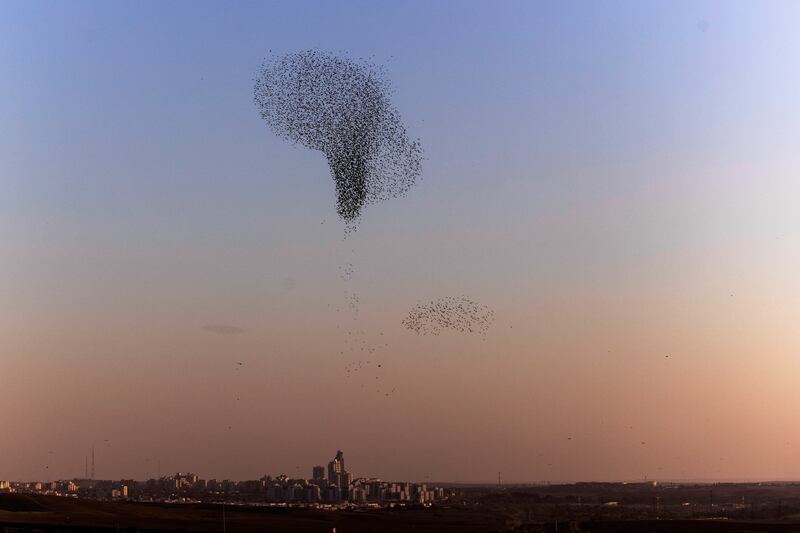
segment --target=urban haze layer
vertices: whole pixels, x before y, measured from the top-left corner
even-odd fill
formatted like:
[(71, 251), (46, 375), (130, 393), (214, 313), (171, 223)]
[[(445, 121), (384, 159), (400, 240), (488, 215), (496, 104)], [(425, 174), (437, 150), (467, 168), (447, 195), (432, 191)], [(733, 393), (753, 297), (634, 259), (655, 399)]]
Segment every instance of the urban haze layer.
[(204, 479), (193, 473), (181, 473), (140, 481), (130, 479), (118, 480), (99, 480), (94, 478), (94, 459), (89, 472), (88, 461), (85, 477), (68, 480), (46, 481), (0, 481), (0, 493), (30, 493), (100, 500), (123, 500), (182, 503), (225, 501), (229, 502), (346, 507), (356, 505), (376, 507), (410, 504), (430, 505), (435, 502), (445, 502), (456, 496), (458, 491), (421, 483), (402, 482), (390, 482), (375, 478), (355, 477), (346, 469), (343, 451), (338, 451), (327, 467), (313, 466), (311, 479), (293, 478), (283, 474), (273, 477), (267, 474), (259, 479), (243, 481)]

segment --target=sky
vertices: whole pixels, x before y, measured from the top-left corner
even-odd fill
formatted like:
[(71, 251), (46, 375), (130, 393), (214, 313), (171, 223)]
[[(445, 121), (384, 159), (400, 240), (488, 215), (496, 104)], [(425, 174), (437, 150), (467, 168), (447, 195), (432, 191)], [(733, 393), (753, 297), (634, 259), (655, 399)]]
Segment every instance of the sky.
[[(799, 114), (800, 3), (792, 2), (274, 2), (4, 2), (0, 11), (0, 479), (39, 480), (79, 477), (94, 444), (97, 478), (147, 478), (187, 470), (206, 478), (253, 479), (269, 473), (307, 476), (341, 449), (354, 476), (436, 481), (540, 481), (674, 479), (800, 479), (800, 420), (797, 416), (800, 351), (796, 321), (800, 308)], [(287, 143), (269, 131), (253, 102), (253, 82), (265, 58), (309, 48), (364, 59), (384, 67), (409, 135), (420, 139), (426, 157), (420, 182), (405, 197), (366, 207), (357, 231), (344, 240), (328, 165), (320, 153)], [(493, 309), (496, 319), (485, 337), (452, 331), (421, 337), (400, 324), (414, 304), (461, 293)], [(347, 343), (349, 330), (378, 350), (366, 357)], [(358, 293), (359, 313), (348, 310), (345, 291)], [(346, 366), (368, 358), (371, 365), (348, 374)], [(352, 280), (340, 275), (352, 263)]]

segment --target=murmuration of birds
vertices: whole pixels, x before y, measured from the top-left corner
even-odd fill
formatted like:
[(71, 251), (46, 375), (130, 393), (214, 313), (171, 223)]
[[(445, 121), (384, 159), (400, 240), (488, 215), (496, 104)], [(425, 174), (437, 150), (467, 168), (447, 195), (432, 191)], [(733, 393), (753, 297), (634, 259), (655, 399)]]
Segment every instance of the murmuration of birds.
[(255, 81), (254, 100), (261, 116), (276, 135), (288, 141), (321, 152), (327, 160), (335, 184), (337, 213), (346, 222), (346, 232), (355, 230), (364, 205), (404, 196), (421, 175), (423, 154), (419, 140), (410, 138), (398, 112), (391, 102), (392, 91), (382, 69), (372, 64), (312, 49), (270, 57), (263, 64)]
[[(399, 112), (392, 103), (393, 92), (383, 69), (369, 62), (313, 49), (268, 57), (255, 78), (254, 100), (261, 117), (277, 136), (293, 144), (321, 152), (328, 163), (336, 194), (336, 211), (345, 224), (345, 238), (357, 229), (364, 206), (403, 196), (418, 182), (422, 172), (423, 151), (419, 140), (410, 138)], [(423, 335), (437, 335), (445, 329), (485, 335), (494, 320), (494, 312), (486, 306), (462, 296), (441, 298), (415, 307), (402, 322), (405, 327)], [(350, 288), (344, 292), (345, 306), (334, 308), (337, 313), (344, 311), (351, 316), (352, 324), (336, 324), (344, 336), (342, 355), (374, 357), (377, 351), (388, 348), (388, 343), (368, 341), (364, 331), (357, 328), (360, 297)], [(360, 359), (345, 366), (345, 376), (351, 377), (367, 368), (378, 374), (383, 365)], [(356, 268), (351, 261), (339, 266), (339, 278), (348, 285), (353, 279)], [(381, 387), (375, 390), (388, 398), (395, 393), (395, 388)], [(384, 382), (378, 375), (370, 375), (370, 381), (376, 384)]]
[(404, 327), (421, 335), (439, 335), (443, 330), (448, 329), (463, 333), (476, 333), (485, 335), (494, 321), (494, 311), (487, 306), (479, 303), (465, 296), (461, 295), (444, 297), (414, 306), (402, 322)]

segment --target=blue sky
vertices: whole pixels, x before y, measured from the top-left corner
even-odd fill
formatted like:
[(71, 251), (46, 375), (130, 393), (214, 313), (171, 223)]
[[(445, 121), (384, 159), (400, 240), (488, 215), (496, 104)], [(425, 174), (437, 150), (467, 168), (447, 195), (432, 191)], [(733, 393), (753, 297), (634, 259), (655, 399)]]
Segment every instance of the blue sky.
[[(779, 417), (765, 423), (757, 412), (790, 404), (797, 343), (790, 334), (800, 301), (797, 210), (798, 174), (798, 4), (791, 2), (41, 2), (3, 2), (0, 6), (0, 306), (0, 386), (14, 395), (33, 387), (47, 391), (25, 416), (0, 409), (4, 427), (64, 443), (64, 477), (103, 432), (131, 441), (122, 413), (98, 408), (95, 395), (79, 395), (68, 407), (55, 401), (94, 371), (98, 395), (150, 393), (179, 407), (165, 413), (158, 403), (135, 408), (136, 435), (151, 435), (172, 426), (177, 434), (206, 434), (184, 398), (222, 375), (222, 360), (247, 356), (257, 370), (244, 385), (219, 377), (220, 395), (239, 385), (256, 405), (271, 404), (288, 391), (307, 390), (298, 418), (327, 424), (318, 407), (341, 380), (340, 338), (327, 305), (344, 305), (337, 268), (350, 261), (357, 267), (353, 285), (363, 299), (362, 328), (393, 336), (389, 379), (407, 394), (392, 407), (393, 422), (381, 418), (383, 405), (349, 387), (340, 390), (339, 409), (359, 408), (367, 427), (382, 429), (379, 437), (332, 417), (331, 440), (291, 451), (273, 445), (268, 433), (248, 429), (239, 434), (241, 465), (209, 458), (229, 444), (223, 439), (192, 457), (216, 477), (245, 477), (254, 448), (274, 454), (274, 471), (348, 445), (375, 474), (453, 479), (463, 475), (458, 459), (443, 452), (457, 440), (473, 458), (505, 446), (504, 464), (488, 464), (468, 479), (492, 479), (498, 468), (524, 479), (634, 478), (657, 469), (672, 477), (800, 477), (785, 443), (800, 438), (800, 427)], [(384, 65), (409, 134), (420, 138), (426, 154), (422, 180), (406, 197), (366, 208), (359, 231), (345, 244), (334, 207), (333, 184), (322, 155), (281, 141), (261, 121), (252, 100), (253, 80), (267, 55), (312, 47)], [(465, 292), (497, 310), (499, 329), (482, 344), (451, 336), (434, 341), (409, 338), (398, 323), (416, 301)], [(722, 442), (741, 431), (741, 416), (754, 437), (719, 470), (699, 444), (677, 462), (669, 450), (710, 430)], [(598, 418), (649, 428), (630, 443), (664, 437), (664, 449), (617, 463), (622, 437), (596, 428)], [(186, 470), (178, 438), (135, 437), (136, 447)], [(263, 424), (251, 410), (240, 414), (203, 396), (190, 404), (205, 406), (212, 426), (237, 415), (249, 429)], [(15, 447), (9, 476), (36, 476), (35, 447)], [(496, 405), (459, 398), (482, 422), (473, 426), (449, 399), (482, 385)], [(418, 425), (432, 447), (378, 452)], [(664, 400), (675, 389), (704, 409), (695, 424), (678, 424), (684, 404)], [(666, 394), (649, 400), (663, 425), (627, 408), (654, 389)], [(585, 447), (564, 450), (548, 437), (567, 430), (586, 434)], [(81, 421), (55, 435), (30, 423), (69, 415)], [(245, 332), (233, 339), (207, 339), (207, 323), (240, 326)], [(110, 474), (145, 476), (143, 466), (119, 455)], [(563, 460), (549, 471), (526, 455), (535, 446)], [(664, 350), (684, 354), (670, 375), (661, 365)], [(185, 392), (166, 387), (177, 368), (186, 375)], [(255, 376), (275, 376), (278, 368), (286, 378), (266, 388)], [(591, 393), (602, 415), (580, 414)], [(282, 418), (272, 423), (290, 432), (296, 421)], [(415, 419), (425, 405), (430, 423)], [(584, 394), (561, 394), (575, 384)]]

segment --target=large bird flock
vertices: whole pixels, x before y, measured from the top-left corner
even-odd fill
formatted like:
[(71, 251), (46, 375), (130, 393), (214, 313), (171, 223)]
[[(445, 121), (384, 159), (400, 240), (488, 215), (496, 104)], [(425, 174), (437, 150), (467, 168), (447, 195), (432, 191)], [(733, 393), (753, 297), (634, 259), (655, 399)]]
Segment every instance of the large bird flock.
[(360, 62), (315, 50), (307, 50), (274, 57), (263, 64), (255, 83), (254, 99), (262, 117), (277, 135), (289, 141), (323, 153), (329, 164), (337, 195), (337, 212), (350, 228), (354, 228), (364, 205), (404, 195), (414, 184), (421, 173), (422, 151), (419, 141), (409, 138), (399, 114), (390, 101), (390, 88), (380, 69), (366, 62)]

